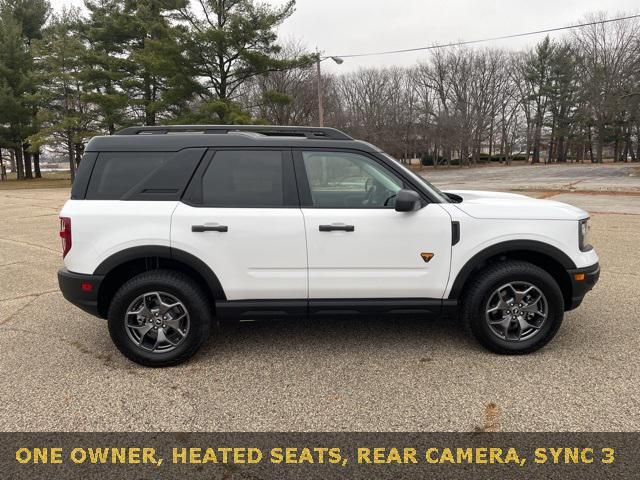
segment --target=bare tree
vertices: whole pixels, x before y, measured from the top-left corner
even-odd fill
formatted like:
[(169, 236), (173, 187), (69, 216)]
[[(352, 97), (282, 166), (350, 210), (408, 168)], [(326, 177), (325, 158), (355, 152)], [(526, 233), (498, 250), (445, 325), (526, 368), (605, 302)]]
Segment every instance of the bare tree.
[[(572, 34), (572, 40), (577, 52), (579, 52), (577, 66), (581, 80), (582, 99), (587, 107), (586, 112), (594, 126), (597, 139), (595, 161), (599, 163), (603, 161), (603, 150), (611, 135), (617, 141), (621, 131), (614, 126), (619, 122), (623, 123), (630, 121), (629, 112), (637, 112), (637, 104), (633, 104), (633, 99), (627, 95), (638, 88), (638, 69), (640, 69), (640, 23), (635, 19), (622, 21), (596, 24), (574, 30)], [(587, 17), (586, 21), (595, 22), (606, 19), (604, 13)], [(625, 125), (624, 136), (629, 127)]]
[[(248, 85), (246, 101), (250, 105), (255, 116), (260, 119), (272, 124), (281, 125), (309, 125), (314, 123), (317, 115), (317, 96), (314, 70), (310, 67), (296, 67), (257, 77)], [(291, 42), (285, 45), (277, 57), (284, 59), (301, 57), (307, 50), (300, 42)]]

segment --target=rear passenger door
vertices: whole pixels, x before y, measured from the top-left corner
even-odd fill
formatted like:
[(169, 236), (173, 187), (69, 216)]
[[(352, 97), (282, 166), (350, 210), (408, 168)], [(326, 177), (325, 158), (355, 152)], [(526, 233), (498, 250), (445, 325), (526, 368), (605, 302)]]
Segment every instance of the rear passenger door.
[(307, 262), (304, 221), (299, 205), (291, 152), (287, 149), (248, 149), (230, 148), (210, 151), (198, 168), (183, 198), (173, 214), (171, 229), (171, 246), (192, 254), (204, 261), (218, 277), (228, 300), (307, 299)]

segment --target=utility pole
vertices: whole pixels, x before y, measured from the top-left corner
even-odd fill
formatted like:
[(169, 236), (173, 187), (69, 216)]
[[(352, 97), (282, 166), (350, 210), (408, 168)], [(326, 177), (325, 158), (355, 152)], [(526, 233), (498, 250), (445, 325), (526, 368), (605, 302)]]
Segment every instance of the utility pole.
[(324, 126), (324, 120), (323, 97), (322, 86), (321, 67), (320, 62), (321, 64), (321, 57), (318, 51), (316, 57), (317, 77), (317, 81), (318, 103), (318, 110), (319, 126), (322, 127)]
[(326, 57), (321, 57), (320, 52), (316, 50), (316, 58), (317, 80), (318, 102), (318, 114), (319, 126), (322, 127), (324, 126), (324, 119), (323, 96), (322, 80), (321, 71), (321, 62), (325, 59), (330, 58), (338, 65), (342, 64), (344, 61), (342, 58), (334, 56)]

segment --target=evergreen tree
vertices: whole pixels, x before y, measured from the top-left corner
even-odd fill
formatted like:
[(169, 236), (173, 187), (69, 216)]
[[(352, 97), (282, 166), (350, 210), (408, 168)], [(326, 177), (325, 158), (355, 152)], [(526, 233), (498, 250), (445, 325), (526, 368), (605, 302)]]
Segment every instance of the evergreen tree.
[(38, 64), (42, 82), (39, 99), (41, 106), (38, 116), (38, 122), (41, 128), (28, 139), (36, 149), (45, 144), (63, 147), (67, 151), (72, 180), (80, 160), (86, 139), (95, 133), (95, 113), (85, 98), (85, 87), (81, 79), (86, 53), (85, 46), (79, 37), (68, 33), (79, 21), (78, 10), (64, 10), (60, 16), (54, 16), (41, 41), (35, 43), (35, 50), (39, 60)]
[(22, 31), (20, 25), (13, 16), (9, 14), (4, 9), (0, 11), (0, 145), (13, 150), (16, 161), (16, 171), (18, 180), (25, 178), (25, 172), (23, 154), (23, 142), (30, 130), (32, 117), (32, 107), (28, 99), (28, 94), (32, 89), (33, 77), (31, 56), (27, 45), (23, 40)]
[(556, 46), (548, 36), (527, 54), (525, 69), (525, 81), (529, 84), (531, 93), (529, 100), (533, 103), (534, 121), (533, 144), (533, 154), (532, 163), (539, 163), (540, 159), (542, 131), (548, 106), (549, 97), (552, 91), (552, 85), (551, 81), (552, 77), (553, 61), (556, 49)]
[(193, 97), (194, 91), (200, 87), (194, 80), (193, 71), (188, 58), (183, 53), (186, 36), (186, 29), (175, 25), (175, 18), (180, 8), (185, 8), (186, 0), (148, 0), (134, 1), (130, 0), (125, 3), (125, 11), (130, 17), (133, 35), (131, 40), (129, 57), (134, 67), (124, 86), (133, 98), (137, 99), (136, 105), (140, 112), (138, 116), (147, 125), (155, 125), (159, 120), (174, 117), (182, 114), (188, 109), (188, 103)]
[(203, 12), (195, 12), (192, 8), (181, 9), (181, 14), (191, 27), (189, 47), (189, 54), (196, 69), (196, 74), (203, 88), (199, 91), (201, 102), (198, 110), (190, 117), (202, 122), (245, 123), (250, 120), (249, 114), (243, 112), (237, 101), (246, 82), (258, 76), (272, 72), (310, 64), (314, 59), (308, 55), (302, 55), (296, 58), (284, 58), (278, 55), (282, 49), (277, 43), (276, 28), (294, 12), (295, 0), (290, 0), (277, 8), (251, 0), (203, 0), (200, 4)]
[(19, 24), (21, 29), (21, 34), (29, 45), (34, 39), (42, 38), (42, 29), (46, 22), (50, 14), (50, 3), (46, 0), (5, 0), (2, 2), (4, 11), (9, 11)]
[[(11, 17), (19, 24), (21, 40), (26, 44), (29, 55), (31, 55), (32, 42), (41, 37), (43, 26), (47, 20), (50, 10), (50, 3), (46, 0), (3, 0), (0, 7), (3, 16)], [(25, 137), (38, 130), (37, 119), (37, 104), (36, 100), (38, 85), (33, 82), (28, 82), (27, 87), (22, 97), (23, 104), (30, 112), (30, 119), (24, 133)], [(25, 178), (33, 178), (32, 165), (32, 154), (34, 159), (35, 176), (40, 178), (39, 157), (39, 150), (31, 148), (29, 142), (25, 141), (22, 145)], [(30, 79), (34, 77), (29, 75)]]
[(574, 140), (579, 133), (577, 128), (576, 105), (579, 89), (576, 65), (576, 54), (569, 43), (561, 43), (556, 48), (551, 60), (551, 85), (549, 99), (549, 110), (552, 116), (549, 123), (550, 131), (549, 151), (548, 157), (551, 162), (554, 158), (561, 162), (566, 162), (570, 140)]
[(87, 95), (87, 100), (94, 102), (100, 107), (106, 129), (113, 135), (117, 126), (135, 123), (154, 125), (160, 120), (165, 120), (184, 113), (197, 86), (188, 59), (183, 53), (184, 47), (185, 29), (173, 20), (179, 9), (185, 7), (185, 0), (105, 0), (100, 2), (86, 2), (91, 16), (79, 29), (88, 43), (86, 68), (82, 76), (93, 91)]
[(130, 37), (123, 8), (122, 2), (115, 0), (102, 0), (98, 1), (86, 1), (85, 6), (89, 13), (88, 20), (78, 20), (74, 28), (86, 46), (83, 58), (83, 68), (79, 73), (79, 77), (85, 88), (84, 98), (96, 108), (99, 114), (101, 129), (111, 134), (115, 133), (117, 127), (129, 124), (127, 108), (129, 100), (126, 93), (120, 88), (120, 84), (127, 75), (126, 44)]

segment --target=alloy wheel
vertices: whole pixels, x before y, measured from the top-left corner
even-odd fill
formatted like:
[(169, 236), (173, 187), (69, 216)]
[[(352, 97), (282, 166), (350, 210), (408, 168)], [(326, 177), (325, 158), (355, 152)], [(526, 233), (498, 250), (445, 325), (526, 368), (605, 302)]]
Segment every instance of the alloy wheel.
[(548, 306), (547, 299), (539, 288), (527, 282), (519, 281), (505, 284), (494, 291), (490, 296), (485, 309), (485, 318), (489, 327), (494, 334), (503, 340), (520, 342), (528, 340), (537, 334), (548, 318)]
[(188, 311), (182, 302), (174, 296), (165, 292), (146, 292), (133, 300), (127, 309), (125, 316), (125, 326), (129, 339), (140, 348), (155, 353), (165, 353), (173, 350), (185, 340), (189, 332), (190, 322)]

